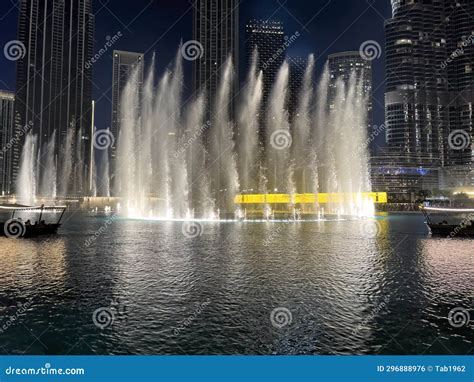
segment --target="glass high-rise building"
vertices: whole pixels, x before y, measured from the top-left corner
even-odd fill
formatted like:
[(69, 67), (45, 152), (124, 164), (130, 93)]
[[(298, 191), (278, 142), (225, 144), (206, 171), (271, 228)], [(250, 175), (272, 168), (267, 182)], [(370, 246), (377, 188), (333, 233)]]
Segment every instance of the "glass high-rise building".
[[(112, 90), (112, 106), (111, 127), (111, 131), (115, 139), (114, 144), (111, 148), (111, 158), (114, 163), (116, 148), (120, 130), (120, 118), (121, 96), (122, 92), (126, 85), (132, 70), (136, 68), (138, 71), (138, 89), (141, 89), (143, 83), (144, 69), (144, 53), (139, 53), (126, 51), (114, 50), (113, 53), (113, 67)], [(111, 168), (114, 168), (113, 163), (112, 164)]]
[[(24, 47), (24, 53), (17, 62), (17, 73), (15, 107), (15, 130), (18, 131), (28, 124), (32, 125), (31, 132), (37, 135), (38, 149), (43, 150), (55, 135), (56, 161), (58, 165), (58, 189), (67, 194), (80, 195), (86, 194), (90, 188), (88, 184), (91, 130), (92, 65), (94, 18), (92, 11), (92, 0), (76, 0), (72, 1), (56, 0), (21, 0), (19, 6), (18, 39)], [(17, 178), (19, 167), (19, 156), (13, 159), (13, 179)], [(39, 155), (39, 168), (44, 168), (46, 157)]]
[(328, 55), (328, 67), (330, 78), (329, 86), (330, 90), (330, 102), (335, 99), (336, 91), (336, 82), (340, 77), (347, 86), (351, 77), (352, 73), (354, 73), (358, 81), (357, 91), (359, 96), (364, 97), (367, 101), (367, 133), (369, 136), (372, 128), (373, 118), (372, 71), (372, 62), (362, 57), (359, 51), (346, 51)]
[[(210, 120), (210, 110), (215, 104), (217, 91), (220, 83), (221, 74), (224, 68), (224, 64), (230, 55), (232, 58), (235, 75), (234, 88), (231, 95), (233, 101), (238, 88), (239, 40), (239, 0), (193, 0), (193, 40), (197, 41), (202, 47), (202, 56), (194, 61), (193, 77), (194, 89), (196, 93), (205, 91), (207, 103), (207, 116)], [(233, 111), (233, 104), (229, 105)]]
[(14, 129), (14, 101), (15, 97), (13, 92), (5, 91), (0, 90), (0, 195), (7, 195), (13, 192), (12, 175), (12, 166), (14, 155), (18, 156), (16, 141), (13, 133)]
[[(247, 72), (250, 68), (251, 62), (255, 49), (258, 51), (257, 71), (262, 71), (263, 75), (262, 102), (262, 110), (261, 117), (264, 118), (265, 111), (267, 110), (269, 96), (276, 79), (278, 72), (286, 57), (285, 37), (283, 24), (279, 21), (271, 20), (251, 20), (246, 23), (246, 31), (245, 50), (247, 66)], [(260, 135), (262, 141), (265, 137), (263, 131)]]
[[(473, 130), (473, 44), (474, 30), (471, 16), (473, 12), (474, 4), (471, 0), (435, 0), (427, 1), (405, 0), (392, 0), (393, 18), (386, 21), (386, 83), (385, 106), (386, 134), (390, 155), (397, 155), (404, 158), (410, 166), (421, 166), (428, 161), (432, 164), (449, 170), (453, 166), (460, 166), (463, 179), (467, 179), (466, 175), (472, 164), (472, 146), (468, 144), (461, 150), (453, 149), (449, 141), (450, 133), (462, 129), (472, 142)], [(469, 42), (463, 47), (463, 40)]]
[(288, 109), (290, 120), (292, 120), (297, 112), (299, 104), (300, 98), (300, 93), (302, 89), (303, 85), (303, 81), (306, 68), (308, 64), (308, 60), (306, 57), (294, 56), (287, 56), (289, 67), (288, 99)]

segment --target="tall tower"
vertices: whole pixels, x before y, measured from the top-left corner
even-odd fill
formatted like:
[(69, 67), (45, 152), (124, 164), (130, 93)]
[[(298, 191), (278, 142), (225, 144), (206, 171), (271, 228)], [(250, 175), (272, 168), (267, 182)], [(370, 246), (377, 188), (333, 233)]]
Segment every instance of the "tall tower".
[[(454, 178), (462, 177), (461, 183), (469, 180), (465, 177), (472, 164), (473, 110), (473, 45), (474, 33), (469, 12), (473, 12), (474, 4), (469, 0), (444, 0), (425, 2), (408, 2), (400, 0), (392, 0), (392, 19), (386, 21), (386, 72), (387, 78), (385, 98), (385, 113), (387, 142), (392, 153), (403, 159), (405, 165), (413, 167), (429, 165), (435, 165), (449, 170), (451, 178), (453, 174), (452, 166), (459, 166), (463, 169)], [(468, 143), (461, 148), (457, 147), (453, 148), (451, 133), (459, 134), (459, 130), (463, 131), (461, 139)]]
[(111, 132), (115, 138), (115, 142), (111, 149), (111, 169), (115, 168), (114, 164), (116, 151), (116, 144), (118, 140), (120, 129), (120, 115), (121, 95), (126, 84), (133, 69), (137, 67), (138, 73), (138, 89), (142, 88), (144, 72), (144, 53), (139, 53), (126, 51), (114, 50), (113, 53), (113, 67), (112, 90), (112, 105), (111, 128)]
[(330, 85), (331, 98), (334, 99), (336, 87), (336, 79), (341, 78), (347, 85), (352, 74), (354, 72), (360, 82), (360, 85), (357, 90), (360, 94), (359, 95), (367, 99), (367, 133), (370, 134), (373, 121), (372, 76), (372, 64), (370, 60), (364, 59), (358, 51), (347, 51), (328, 55), (328, 67), (330, 75)]
[(449, 115), (448, 111), (449, 97), (446, 71), (440, 66), (448, 54), (444, 18), (444, 1), (420, 2), (408, 2), (397, 0), (392, 0), (393, 17), (385, 23), (386, 39), (386, 82), (385, 105), (386, 135), (389, 148), (405, 159), (409, 166), (422, 166), (426, 161), (435, 162), (441, 166), (447, 162), (444, 146), (445, 127), (449, 124)]
[(16, 147), (15, 143), (18, 138), (14, 136), (13, 132), (14, 128), (14, 93), (0, 90), (0, 195), (10, 194), (12, 191), (12, 181), (11, 176), (13, 159), (15, 155), (18, 156), (18, 151), (15, 152)]
[[(20, 0), (18, 39), (24, 47), (24, 51), (17, 63), (17, 73), (15, 109), (15, 130), (18, 131), (28, 124), (32, 124), (31, 132), (37, 136), (37, 146), (40, 151), (38, 167), (43, 172), (46, 167), (46, 158), (41, 153), (55, 136), (55, 160), (58, 170), (58, 189), (60, 193), (83, 195), (90, 189), (87, 181), (89, 172), (91, 108), (92, 84), (92, 65), (94, 18), (92, 11), (92, 0)], [(14, 158), (13, 179), (17, 178), (19, 165), (18, 158)]]
[(251, 20), (246, 23), (246, 31), (245, 50), (247, 66), (247, 72), (250, 68), (251, 62), (255, 49), (257, 50), (258, 54), (257, 71), (262, 71), (263, 75), (262, 103), (261, 107), (260, 120), (261, 127), (259, 133), (259, 138), (260, 144), (263, 148), (266, 135), (264, 128), (265, 113), (268, 107), (268, 100), (274, 83), (279, 70), (285, 59), (286, 53), (284, 30), (283, 25), (280, 21), (268, 20)]
[(202, 47), (202, 56), (194, 61), (193, 78), (194, 90), (196, 94), (201, 91), (206, 91), (207, 109), (207, 117), (210, 117), (210, 111), (214, 105), (222, 71), (227, 58), (231, 55), (233, 63), (235, 75), (234, 88), (231, 97), (233, 101), (238, 88), (239, 40), (239, 0), (193, 0), (193, 39), (199, 43)]

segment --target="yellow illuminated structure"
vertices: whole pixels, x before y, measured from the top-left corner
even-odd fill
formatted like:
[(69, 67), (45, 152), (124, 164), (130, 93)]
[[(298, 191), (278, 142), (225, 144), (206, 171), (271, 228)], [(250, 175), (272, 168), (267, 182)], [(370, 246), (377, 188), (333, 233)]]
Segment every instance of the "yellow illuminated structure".
[(383, 204), (387, 203), (387, 192), (363, 192), (361, 193), (329, 193), (307, 194), (243, 194), (235, 196), (234, 200), (235, 204), (314, 204), (342, 203), (350, 203), (359, 200), (371, 199), (376, 204)]

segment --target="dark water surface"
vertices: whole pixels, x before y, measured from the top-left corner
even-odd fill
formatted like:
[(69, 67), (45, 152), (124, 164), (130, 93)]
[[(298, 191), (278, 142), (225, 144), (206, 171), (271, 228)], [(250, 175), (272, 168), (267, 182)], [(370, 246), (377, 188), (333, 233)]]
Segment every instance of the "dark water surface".
[[(360, 354), (464, 354), (472, 352), (472, 330), (468, 324), (458, 327), (449, 324), (448, 313), (455, 308), (471, 309), (474, 241), (429, 238), (421, 216), (412, 214), (392, 214), (377, 217), (376, 223), (351, 221), (332, 222), (268, 223), (202, 223), (202, 235), (192, 238), (184, 235), (182, 222), (152, 222), (70, 215), (57, 237), (44, 240), (16, 240), (0, 238), (0, 354)], [(274, 318), (271, 313), (278, 308), (281, 313)]]

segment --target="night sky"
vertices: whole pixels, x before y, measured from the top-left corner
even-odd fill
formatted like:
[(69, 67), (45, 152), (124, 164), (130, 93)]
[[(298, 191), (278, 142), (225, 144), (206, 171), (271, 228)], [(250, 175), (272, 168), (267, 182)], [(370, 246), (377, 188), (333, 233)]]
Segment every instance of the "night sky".
[[(158, 72), (162, 72), (174, 58), (180, 42), (192, 39), (192, 13), (191, 0), (93, 0), (95, 20), (94, 52), (105, 46), (107, 36), (114, 36), (120, 31), (122, 35), (109, 51), (94, 64), (93, 97), (96, 101), (96, 127), (101, 128), (110, 126), (112, 69), (112, 49), (146, 52), (146, 60), (155, 52)], [(384, 47), (384, 20), (391, 17), (390, 0), (242, 0), (240, 5), (241, 81), (244, 77), (244, 57), (245, 23), (249, 18), (281, 20), (284, 24), (285, 32), (289, 36), (299, 30), (301, 36), (289, 49), (289, 54), (298, 55), (316, 54), (318, 73), (324, 64), (328, 54), (346, 50), (358, 50), (363, 41), (374, 40)], [(2, 51), (6, 43), (17, 38), (18, 0), (0, 0), (0, 47)], [(384, 115), (383, 105), (384, 81), (384, 53), (380, 58), (373, 61), (374, 115), (374, 124), (379, 125), (383, 123)], [(7, 60), (4, 55), (0, 53), (0, 89), (15, 91), (15, 62)], [(191, 86), (191, 62), (185, 62), (186, 85)]]

